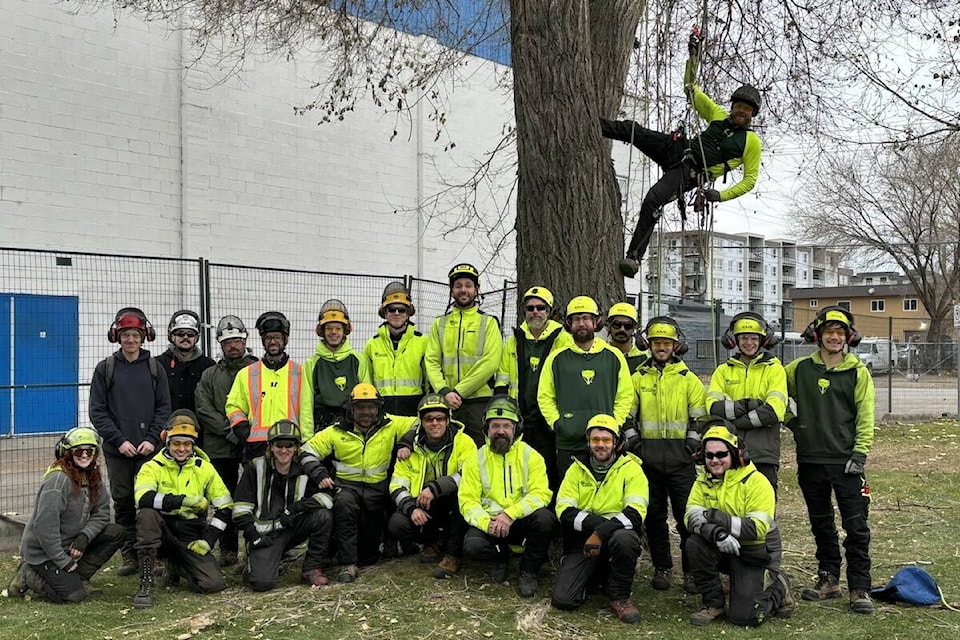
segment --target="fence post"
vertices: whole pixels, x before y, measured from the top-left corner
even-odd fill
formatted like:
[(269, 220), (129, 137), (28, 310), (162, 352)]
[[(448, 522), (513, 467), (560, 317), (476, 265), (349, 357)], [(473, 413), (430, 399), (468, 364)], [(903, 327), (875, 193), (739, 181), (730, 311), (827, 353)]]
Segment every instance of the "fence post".
[(893, 340), (893, 318), (891, 315), (888, 319), (888, 338), (891, 352), (888, 358), (887, 366), (888, 388), (887, 398), (888, 402), (888, 414), (892, 414), (892, 400), (893, 378), (893, 368), (890, 364), (889, 360), (892, 360), (894, 356), (893, 350), (895, 344)]
[(207, 327), (205, 331), (201, 332), (202, 348), (204, 355), (211, 357), (212, 348), (210, 343), (211, 309), (210, 274), (210, 265), (209, 260), (200, 257), (200, 294), (201, 320)]

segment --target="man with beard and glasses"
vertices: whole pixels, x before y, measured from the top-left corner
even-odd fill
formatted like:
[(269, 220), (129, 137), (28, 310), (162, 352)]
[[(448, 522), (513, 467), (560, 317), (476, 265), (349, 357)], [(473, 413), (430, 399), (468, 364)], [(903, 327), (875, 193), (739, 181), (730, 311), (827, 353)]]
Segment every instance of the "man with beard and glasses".
[(301, 366), (292, 360), (285, 351), (290, 334), (290, 323), (282, 313), (275, 311), (267, 311), (259, 317), (256, 324), (265, 352), (262, 359), (240, 370), (235, 378), (225, 404), (225, 411), (230, 424), (226, 438), (243, 448), (243, 460), (248, 461), (265, 453), (269, 427), (281, 419), (299, 422), (301, 387)]
[(426, 371), (433, 390), (441, 395), (454, 412), (454, 418), (465, 425), (465, 431), (479, 447), (484, 443), (483, 411), (492, 391), (502, 352), (502, 337), (497, 319), (485, 314), (479, 308), (480, 284), (479, 273), (473, 265), (462, 263), (453, 267), (448, 274), (452, 309), (446, 314), (434, 320), (430, 328), (425, 356)]
[(629, 373), (633, 374), (637, 366), (646, 354), (637, 347), (635, 336), (638, 327), (639, 317), (636, 309), (631, 303), (621, 302), (611, 306), (605, 323), (609, 338), (609, 344), (619, 349), (623, 354), (627, 362)]
[(673, 563), (668, 526), (668, 500), (671, 507), (679, 535), (684, 588), (689, 594), (695, 590), (688, 557), (684, 544), (689, 534), (683, 522), (687, 499), (696, 476), (695, 464), (692, 457), (699, 447), (697, 420), (706, 415), (704, 385), (680, 358), (687, 349), (683, 334), (676, 322), (668, 317), (662, 316), (651, 319), (641, 334), (641, 346), (648, 348), (650, 354), (638, 367), (632, 378), (636, 405), (633, 410), (641, 438), (635, 450), (643, 461), (645, 473), (649, 483), (650, 500), (645, 525), (654, 572), (652, 583), (653, 589), (664, 590), (671, 588)]
[(495, 393), (508, 395), (516, 400), (520, 407), (524, 425), (524, 441), (544, 456), (550, 488), (554, 491), (558, 488), (560, 479), (557, 468), (556, 453), (556, 436), (541, 414), (537, 401), (541, 366), (550, 353), (572, 342), (569, 333), (563, 331), (563, 326), (550, 318), (554, 303), (554, 296), (546, 287), (536, 286), (527, 290), (523, 297), (524, 321), (506, 341), (496, 379)]
[(556, 434), (558, 470), (562, 478), (575, 456), (586, 453), (587, 447), (583, 436), (588, 419), (600, 413), (612, 415), (620, 426), (628, 419), (634, 395), (627, 363), (620, 350), (611, 346), (595, 335), (601, 324), (601, 315), (598, 304), (588, 296), (577, 296), (570, 301), (566, 310), (565, 327), (572, 337), (572, 343), (551, 353), (542, 367), (538, 395), (538, 403), (543, 417)]
[[(216, 338), (222, 350), (222, 358), (213, 366), (204, 371), (197, 386), (195, 394), (198, 418), (204, 450), (232, 496), (238, 484), (242, 448), (235, 442), (231, 442), (227, 436), (230, 431), (230, 423), (225, 411), (226, 400), (237, 374), (243, 369), (258, 360), (247, 350), (246, 342), (248, 334), (244, 324), (238, 316), (226, 315), (217, 323)], [(219, 541), (221, 567), (237, 564), (239, 543), (237, 528), (230, 521)]]
[(564, 552), (557, 575), (552, 597), (552, 605), (561, 609), (575, 609), (587, 600), (589, 587), (604, 584), (611, 608), (620, 620), (626, 623), (638, 623), (640, 615), (630, 598), (641, 546), (640, 534), (647, 509), (648, 493), (647, 482), (639, 460), (631, 454), (618, 454), (619, 425), (611, 415), (599, 414), (589, 419), (586, 433), (590, 453), (577, 457), (566, 473), (557, 496), (557, 512), (561, 524)]
[(339, 299), (329, 299), (321, 307), (315, 331), (319, 338), (315, 353), (307, 359), (302, 368), (304, 382), (301, 387), (299, 427), (305, 441), (340, 418), (351, 391), (359, 382), (370, 382), (366, 361), (361, 354), (352, 349), (348, 337), (352, 331), (352, 326), (346, 306)]
[[(168, 324), (167, 336), (170, 346), (167, 350), (156, 358), (161, 370), (166, 372), (171, 398), (171, 406), (172, 412), (181, 409), (196, 410), (195, 391), (203, 372), (216, 363), (212, 359), (202, 354), (198, 344), (200, 333), (200, 318), (195, 312), (188, 310), (179, 310), (172, 315)], [(203, 445), (201, 433), (201, 447)]]
[(469, 527), (464, 539), (464, 555), (471, 559), (490, 563), (489, 575), (491, 582), (502, 583), (507, 579), (509, 556), (513, 545), (523, 545), (516, 592), (523, 598), (533, 598), (539, 586), (538, 574), (547, 557), (549, 545), (558, 528), (557, 518), (548, 507), (552, 497), (542, 456), (520, 439), (522, 428), (519, 406), (511, 397), (499, 395), (492, 397), (484, 413), (488, 442), (464, 463), (458, 496), (460, 511)]
[(859, 345), (860, 336), (854, 327), (854, 316), (842, 307), (830, 306), (821, 310), (803, 333), (804, 340), (818, 344), (819, 348), (810, 355), (793, 361), (786, 366), (787, 387), (790, 395), (796, 402), (796, 416), (787, 411), (787, 424), (796, 440), (797, 478), (806, 505), (818, 561), (818, 578), (813, 588), (805, 588), (800, 595), (805, 600), (823, 600), (840, 597), (841, 556), (833, 506), (834, 495), (846, 536), (843, 544), (847, 563), (846, 573), (851, 610), (868, 615), (875, 611), (869, 593), (871, 585), (870, 531), (868, 521), (870, 489), (865, 476), (865, 465), (874, 438), (875, 390), (872, 376), (864, 363), (845, 349)]

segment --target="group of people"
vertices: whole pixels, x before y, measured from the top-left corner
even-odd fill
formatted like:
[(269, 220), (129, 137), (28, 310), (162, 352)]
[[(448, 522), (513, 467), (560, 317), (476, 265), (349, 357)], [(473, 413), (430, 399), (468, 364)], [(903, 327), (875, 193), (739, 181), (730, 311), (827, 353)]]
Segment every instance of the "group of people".
[[(290, 549), (306, 542), (300, 575), (309, 585), (325, 586), (335, 557), (339, 583), (357, 580), (362, 566), (416, 551), (438, 580), (458, 574), (463, 560), (487, 563), (491, 581), (507, 581), (511, 555), (520, 554), (515, 585), (520, 597), (534, 597), (554, 539), (562, 553), (550, 601), (560, 609), (577, 608), (595, 591), (603, 591), (618, 619), (630, 623), (641, 617), (630, 595), (645, 537), (653, 566), (652, 587), (663, 590), (674, 586), (668, 508), (679, 532), (682, 588), (703, 600), (690, 622), (701, 626), (724, 616), (738, 625), (756, 625), (773, 616), (790, 616), (796, 605), (781, 565), (782, 546), (775, 518), (781, 425), (791, 430), (797, 442), (798, 476), (817, 546), (818, 582), (800, 593), (807, 601), (839, 597), (841, 559), (831, 500), (835, 493), (846, 535), (847, 582), (852, 610), (870, 614), (869, 495), (864, 470), (873, 435), (873, 385), (869, 372), (845, 348), (859, 340), (850, 312), (837, 307), (824, 308), (806, 330), (817, 351), (784, 367), (770, 351), (777, 337), (761, 315), (738, 313), (721, 338), (734, 355), (713, 373), (708, 391), (682, 360), (688, 346), (681, 327), (671, 317), (654, 317), (641, 329), (635, 307), (616, 303), (605, 314), (591, 297), (575, 296), (559, 314), (552, 293), (542, 285), (523, 294), (523, 321), (503, 342), (497, 320), (479, 310), (480, 274), (471, 264), (459, 264), (449, 272), (451, 307), (422, 334), (413, 324), (414, 304), (402, 282), (386, 286), (378, 312), (385, 321), (360, 353), (350, 347), (350, 313), (339, 299), (323, 303), (317, 320), (318, 349), (301, 367), (286, 354), (291, 324), (281, 312), (264, 312), (255, 323), (264, 351), (259, 360), (246, 348), (247, 328), (237, 316), (224, 316), (215, 329), (223, 356), (215, 363), (197, 349), (201, 321), (193, 311), (175, 312), (168, 325), (169, 350), (155, 359), (142, 347), (156, 332), (140, 309), (121, 309), (107, 334), (121, 348), (96, 366), (90, 393), (90, 427), (73, 428), (60, 440), (23, 537), (21, 563), (9, 586), (12, 597), (31, 590), (54, 602), (78, 602), (91, 593), (90, 577), (119, 549), (121, 576), (140, 574), (134, 607), (153, 605), (155, 574), (170, 586), (184, 580), (198, 592), (216, 592), (226, 587), (220, 568), (238, 563), (244, 580), (255, 591), (271, 589), (290, 562)], [(112, 525), (100, 470), (105, 460), (115, 515)], [(605, 322), (608, 341), (598, 335)]]

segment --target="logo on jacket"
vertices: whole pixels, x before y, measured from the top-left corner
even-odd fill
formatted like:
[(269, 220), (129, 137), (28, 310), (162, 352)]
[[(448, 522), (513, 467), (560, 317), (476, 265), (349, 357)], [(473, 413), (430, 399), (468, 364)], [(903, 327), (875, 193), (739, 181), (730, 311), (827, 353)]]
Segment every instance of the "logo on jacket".
[(534, 372), (538, 371), (541, 359), (538, 357), (533, 356), (529, 358), (529, 363), (531, 368)]
[(595, 376), (595, 370), (582, 370), (581, 375), (583, 379), (588, 386), (592, 384), (594, 380)]
[(824, 378), (820, 378), (817, 382), (821, 395), (824, 395), (830, 386), (830, 381)]
[(339, 376), (334, 379), (335, 384), (340, 391), (345, 391), (347, 381), (345, 376)]

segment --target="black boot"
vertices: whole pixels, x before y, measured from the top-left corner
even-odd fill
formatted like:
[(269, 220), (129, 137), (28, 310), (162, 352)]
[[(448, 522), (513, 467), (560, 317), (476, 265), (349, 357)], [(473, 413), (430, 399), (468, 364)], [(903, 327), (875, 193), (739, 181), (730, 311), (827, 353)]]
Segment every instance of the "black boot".
[(133, 599), (133, 606), (138, 609), (153, 607), (154, 576), (154, 565), (156, 558), (156, 550), (138, 552), (140, 580), (138, 590)]

